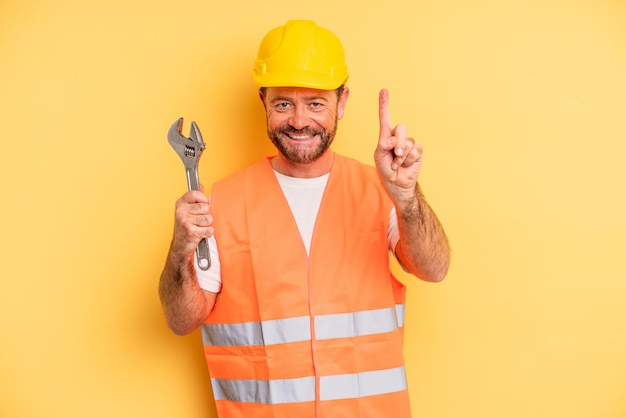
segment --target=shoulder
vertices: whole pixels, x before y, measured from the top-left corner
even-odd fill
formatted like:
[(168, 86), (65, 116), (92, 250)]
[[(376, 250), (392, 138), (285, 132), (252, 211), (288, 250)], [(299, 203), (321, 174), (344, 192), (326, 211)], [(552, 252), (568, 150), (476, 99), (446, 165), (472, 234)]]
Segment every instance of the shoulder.
[(336, 163), (340, 164), (343, 168), (368, 174), (376, 174), (376, 170), (374, 166), (366, 164), (360, 161), (353, 158), (339, 155), (335, 156), (337, 157)]
[(340, 168), (340, 170), (345, 176), (358, 178), (362, 181), (369, 183), (372, 182), (381, 185), (379, 177), (375, 167), (349, 157), (337, 155), (337, 160), (336, 162)]
[(268, 158), (264, 158), (242, 169), (241, 169), (214, 183), (212, 194), (217, 190), (228, 188), (245, 183), (246, 179), (253, 178), (262, 173), (271, 169)]
[[(342, 184), (342, 193), (352, 196), (359, 201), (368, 202), (379, 201), (383, 207), (388, 207), (387, 214), (391, 209), (391, 202), (383, 186), (377, 171), (375, 167), (345, 156), (338, 156), (336, 163), (336, 180), (338, 184)], [(331, 171), (331, 180), (333, 175)]]

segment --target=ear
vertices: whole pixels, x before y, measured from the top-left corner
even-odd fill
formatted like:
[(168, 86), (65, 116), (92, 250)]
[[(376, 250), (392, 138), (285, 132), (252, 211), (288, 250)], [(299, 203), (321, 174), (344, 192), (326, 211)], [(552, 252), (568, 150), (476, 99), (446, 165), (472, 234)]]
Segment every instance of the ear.
[(342, 119), (344, 115), (346, 103), (348, 99), (349, 95), (350, 92), (348, 87), (344, 87), (341, 97), (339, 99), (337, 109), (337, 119)]
[(258, 96), (262, 103), (265, 109), (267, 109), (266, 107), (265, 98), (262, 89), (259, 89), (258, 92)]

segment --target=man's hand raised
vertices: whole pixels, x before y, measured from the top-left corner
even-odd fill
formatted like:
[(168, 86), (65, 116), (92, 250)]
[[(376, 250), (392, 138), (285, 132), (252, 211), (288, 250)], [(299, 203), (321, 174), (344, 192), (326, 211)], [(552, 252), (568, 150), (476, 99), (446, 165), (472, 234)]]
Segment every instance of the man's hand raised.
[(407, 136), (407, 128), (402, 123), (392, 128), (389, 106), (389, 97), (387, 89), (382, 89), (379, 95), (379, 115), (380, 127), (378, 144), (374, 154), (374, 160), (380, 176), (387, 191), (396, 204), (405, 203), (415, 197), (417, 180), (421, 167), (423, 147), (415, 142), (412, 137)]

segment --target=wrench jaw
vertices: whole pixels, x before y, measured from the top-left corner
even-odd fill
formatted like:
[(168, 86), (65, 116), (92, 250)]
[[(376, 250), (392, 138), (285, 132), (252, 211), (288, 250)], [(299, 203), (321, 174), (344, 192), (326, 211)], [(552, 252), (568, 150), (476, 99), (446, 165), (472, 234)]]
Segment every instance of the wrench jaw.
[(198, 127), (194, 120), (191, 122), (190, 133), (190, 138), (193, 142), (198, 144), (203, 151), (205, 148), (205, 144), (202, 138), (202, 136)]
[(168, 136), (167, 134), (168, 141), (173, 148), (179, 153), (178, 149), (179, 149), (182, 144), (183, 146), (186, 139), (182, 134), (183, 118), (180, 118), (173, 123), (168, 131)]
[(186, 138), (182, 134), (183, 118), (180, 118), (173, 123), (168, 132), (168, 141), (172, 147), (177, 153), (185, 165), (185, 167), (197, 167), (197, 163), (201, 155), (205, 148), (205, 143), (203, 142), (201, 134), (195, 122), (191, 122), (190, 138)]

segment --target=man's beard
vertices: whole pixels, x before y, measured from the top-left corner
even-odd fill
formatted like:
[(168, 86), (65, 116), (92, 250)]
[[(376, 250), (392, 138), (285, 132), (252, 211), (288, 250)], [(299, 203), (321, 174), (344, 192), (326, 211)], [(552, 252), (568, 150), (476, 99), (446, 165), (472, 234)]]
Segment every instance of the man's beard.
[[(285, 156), (290, 161), (294, 163), (305, 164), (312, 163), (322, 156), (330, 146), (336, 133), (337, 125), (337, 119), (331, 132), (325, 130), (321, 128), (306, 127), (302, 129), (298, 130), (288, 125), (279, 127), (274, 130), (268, 129), (268, 135), (272, 142), (281, 154)], [(303, 141), (303, 147), (294, 146), (282, 141), (282, 135), (309, 135), (313, 137), (319, 136), (320, 140), (313, 149), (305, 146), (308, 145)]]

